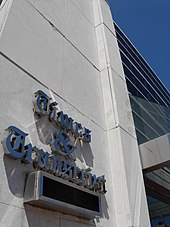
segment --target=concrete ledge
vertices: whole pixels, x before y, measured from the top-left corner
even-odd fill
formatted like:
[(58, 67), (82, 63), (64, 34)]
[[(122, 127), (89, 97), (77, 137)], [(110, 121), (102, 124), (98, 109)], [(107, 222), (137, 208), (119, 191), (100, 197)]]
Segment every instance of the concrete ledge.
[(143, 144), (139, 145), (140, 155), (141, 157), (142, 169), (147, 172), (153, 171), (164, 167), (170, 166), (170, 134), (169, 134), (162, 136), (155, 139), (147, 142)]

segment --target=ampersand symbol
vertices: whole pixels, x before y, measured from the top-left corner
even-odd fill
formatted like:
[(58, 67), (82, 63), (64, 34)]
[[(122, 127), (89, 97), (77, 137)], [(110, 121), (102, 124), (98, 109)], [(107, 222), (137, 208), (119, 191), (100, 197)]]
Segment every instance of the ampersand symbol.
[(59, 152), (61, 154), (66, 155), (70, 158), (74, 160), (75, 160), (73, 156), (72, 157), (72, 152), (77, 148), (74, 146), (69, 144), (70, 140), (70, 139), (69, 135), (65, 132), (63, 131), (59, 131), (58, 135), (57, 133), (57, 137), (54, 141), (54, 145), (53, 143), (55, 151)]

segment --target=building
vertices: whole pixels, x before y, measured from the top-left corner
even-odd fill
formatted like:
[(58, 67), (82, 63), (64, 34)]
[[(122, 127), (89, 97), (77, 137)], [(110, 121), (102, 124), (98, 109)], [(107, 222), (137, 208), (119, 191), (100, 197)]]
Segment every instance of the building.
[[(126, 79), (132, 110), (136, 131), (138, 143), (140, 145), (141, 153), (141, 158), (145, 159), (149, 158), (148, 153), (150, 152), (154, 152), (156, 145), (159, 149), (159, 152), (165, 155), (163, 150), (167, 150), (169, 153), (169, 145), (170, 119), (170, 93), (147, 63), (117, 25), (115, 23), (116, 34), (117, 38)], [(144, 169), (144, 176), (150, 214), (152, 220), (153, 226), (155, 226), (154, 222), (158, 223), (161, 219), (165, 219), (168, 222), (170, 211), (169, 201), (170, 195), (169, 191), (170, 182), (169, 175), (170, 171), (169, 166), (169, 162), (168, 158), (165, 162), (153, 167), (149, 170)], [(160, 143), (166, 143), (163, 139), (167, 141), (167, 148), (161, 146)], [(144, 151), (144, 146), (148, 146), (147, 153), (142, 154)]]
[[(1, 0), (0, 5), (0, 91), (1, 115), (0, 134), (1, 141), (0, 149), (0, 226), (18, 226), (99, 227), (124, 227), (135, 226), (150, 227), (148, 204), (152, 215), (152, 202), (163, 187), (168, 191), (168, 182), (166, 186), (162, 171), (166, 172), (166, 182), (168, 181), (169, 145), (166, 134), (169, 133), (169, 93), (147, 64), (118, 27), (113, 22), (109, 6), (105, 0), (56, 0), (52, 1), (16, 0)], [(164, 149), (163, 156), (157, 159), (157, 149), (147, 153), (147, 148), (155, 143), (155, 138), (157, 144), (161, 143)], [(156, 197), (156, 202), (160, 199), (159, 206), (165, 200), (163, 192), (160, 197)], [(151, 193), (151, 180), (157, 186), (155, 192)], [(155, 173), (161, 176), (161, 182), (155, 179)], [(161, 116), (158, 116), (158, 124), (154, 119), (161, 112)], [(146, 82), (143, 88), (141, 84), (142, 79)], [(149, 116), (154, 123), (147, 122)], [(147, 78), (148, 72), (153, 79)], [(138, 66), (141, 61), (142, 67)]]

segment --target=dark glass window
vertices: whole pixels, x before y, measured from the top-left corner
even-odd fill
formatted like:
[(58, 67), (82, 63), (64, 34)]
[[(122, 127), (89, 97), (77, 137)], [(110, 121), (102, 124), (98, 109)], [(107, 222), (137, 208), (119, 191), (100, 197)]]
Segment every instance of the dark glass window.
[[(128, 67), (128, 68), (132, 70), (136, 77), (146, 86), (147, 86), (148, 90), (152, 92), (150, 93), (155, 97), (153, 98), (149, 99), (150, 101), (154, 100), (154, 102), (155, 102), (154, 98), (158, 101), (161, 105), (165, 105), (165, 102), (168, 106), (170, 104), (167, 102), (167, 98), (165, 97), (164, 96), (158, 88), (153, 82), (150, 78), (150, 75), (147, 75), (146, 73), (140, 65), (135, 61), (137, 59), (132, 58), (132, 57), (126, 50), (120, 42), (119, 41), (119, 45), (121, 50), (121, 56), (122, 62), (124, 62)], [(133, 63), (136, 67), (136, 68), (131, 64)], [(157, 92), (159, 95), (159, 96), (155, 93)], [(154, 87), (155, 91), (153, 89)], [(128, 56), (128, 60), (127, 58)]]
[(136, 89), (130, 81), (126, 79), (127, 86), (128, 90), (132, 95), (137, 96), (138, 96), (137, 90)]
[[(153, 90), (152, 95), (156, 94), (155, 95), (155, 97), (160, 104), (163, 105), (170, 106), (170, 94), (169, 92), (154, 72), (146, 62), (136, 49), (118, 27), (115, 23), (116, 34), (118, 39), (119, 48), (120, 48), (123, 52), (130, 60), (139, 71), (140, 73), (139, 73), (136, 75), (140, 77), (141, 80), (142, 76), (139, 74), (141, 73), (145, 79), (146, 79), (146, 83), (149, 82), (150, 84), (148, 88), (149, 90), (151, 89)], [(125, 64), (130, 68), (128, 69), (133, 69), (129, 66), (131, 65)], [(149, 97), (149, 100), (154, 99)], [(155, 90), (158, 94), (158, 96), (155, 92)], [(124, 62), (125, 62), (125, 60), (121, 60)]]
[(127, 66), (123, 64), (124, 72), (126, 77), (133, 83), (135, 82), (135, 77), (134, 76), (130, 71)]
[(149, 134), (149, 138), (152, 139), (159, 137), (159, 134), (158, 133), (154, 131), (154, 129), (144, 122), (143, 119), (141, 119), (137, 114), (136, 116), (135, 112), (133, 112), (133, 117), (135, 125), (135, 127), (145, 135), (148, 136)]
[[(150, 95), (148, 91), (146, 90), (145, 85), (145, 81), (142, 81), (137, 78), (136, 79), (136, 74), (133, 74), (128, 68), (126, 65), (123, 65), (124, 69), (124, 71), (126, 78), (140, 90), (140, 92), (135, 91), (134, 94), (131, 88), (131, 91), (129, 90), (130, 93), (138, 97), (141, 97), (147, 100), (147, 99), (153, 102), (157, 102), (156, 101), (154, 98), (154, 96)], [(142, 92), (143, 96), (141, 94)], [(128, 88), (130, 87), (129, 85)]]
[(141, 98), (144, 98), (144, 96), (135, 88), (133, 83), (131, 82), (126, 78), (127, 87), (129, 92), (133, 95)]
[(138, 130), (138, 143), (140, 144), (147, 141), (144, 139), (149, 138), (147, 140), (153, 139), (159, 136), (164, 135), (170, 133), (170, 108), (148, 101), (132, 95), (130, 95), (130, 100), (134, 119), (135, 125), (136, 130)]
[(93, 195), (87, 192), (80, 190), (82, 189), (77, 189), (62, 183), (57, 181), (55, 181), (50, 178), (44, 176), (43, 179), (43, 196), (69, 204), (82, 208), (83, 208), (97, 212), (99, 212), (99, 197), (95, 195)]
[(148, 138), (140, 132), (137, 130), (136, 129), (137, 141), (138, 139), (138, 144), (140, 144), (144, 143), (148, 141)]

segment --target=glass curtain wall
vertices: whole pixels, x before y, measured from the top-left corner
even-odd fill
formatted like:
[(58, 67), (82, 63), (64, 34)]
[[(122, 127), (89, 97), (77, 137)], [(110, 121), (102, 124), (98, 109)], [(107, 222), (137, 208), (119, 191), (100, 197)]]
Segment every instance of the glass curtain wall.
[[(134, 46), (129, 40), (126, 36), (121, 30), (115, 22), (114, 24), (118, 43), (120, 51), (121, 58), (126, 79), (127, 86), (129, 94), (132, 110), (136, 130), (138, 145), (166, 134), (170, 133), (170, 93), (163, 84), (155, 73)], [(151, 222), (152, 227), (161, 226), (161, 223), (168, 223), (170, 227), (170, 169), (167, 165), (167, 167), (148, 173), (144, 173), (144, 179), (145, 183)], [(161, 181), (161, 184), (157, 183)]]

